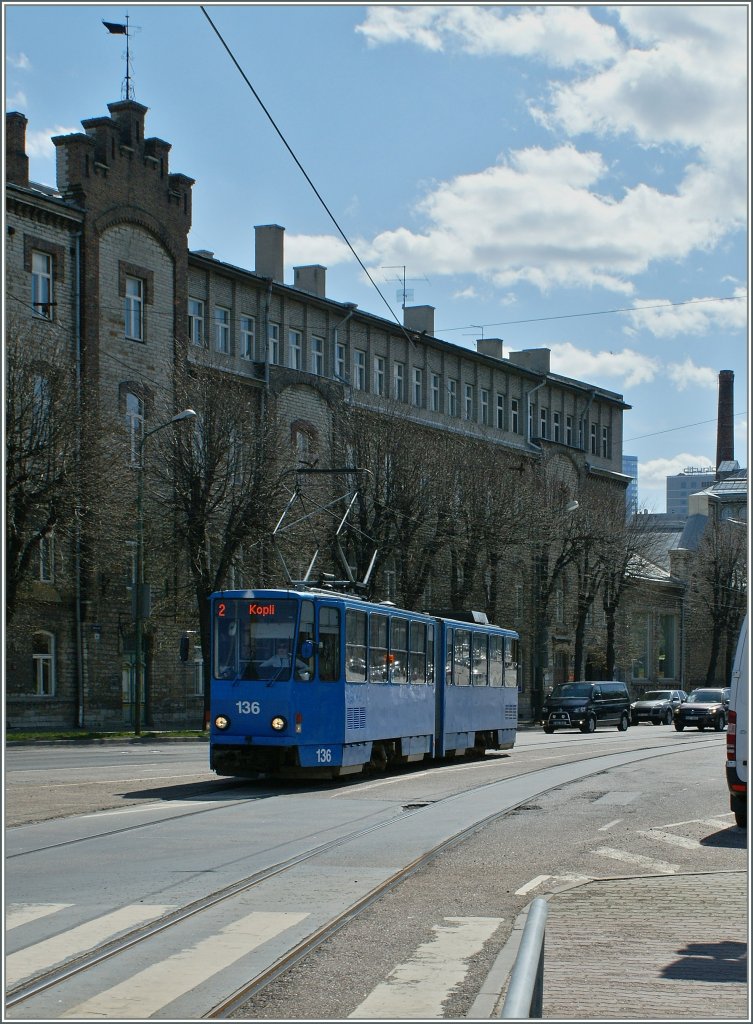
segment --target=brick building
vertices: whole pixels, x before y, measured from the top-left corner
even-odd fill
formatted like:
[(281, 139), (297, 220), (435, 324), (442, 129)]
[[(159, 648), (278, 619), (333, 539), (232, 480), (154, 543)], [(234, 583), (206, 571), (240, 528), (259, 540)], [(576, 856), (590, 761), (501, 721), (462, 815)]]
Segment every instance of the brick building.
[[(326, 267), (296, 267), (292, 284), (284, 283), (284, 229), (276, 224), (255, 227), (255, 269), (236, 267), (188, 247), (193, 179), (169, 170), (169, 142), (145, 136), (146, 107), (130, 100), (109, 104), (109, 116), (82, 121), (83, 132), (57, 137), (57, 187), (30, 183), (25, 148), (26, 117), (7, 114), (7, 297), (15, 332), (26, 334), (42, 368), (48, 337), (64, 350), (79, 442), (77, 514), (63, 527), (38, 526), (35, 556), (25, 568), (8, 630), (7, 716), (11, 725), (113, 727), (133, 721), (135, 637), (132, 613), (134, 524), (138, 480), (146, 484), (146, 557), (153, 600), (142, 647), (146, 671), (146, 722), (159, 727), (200, 723), (204, 706), (201, 652), (184, 664), (177, 655), (180, 634), (197, 628), (198, 607), (176, 525), (166, 510), (174, 484), (162, 472), (162, 448), (143, 442), (185, 406), (185, 382), (220, 378), (247, 402), (253, 416), (276, 417), (280, 465), (333, 465), (346, 444), (342, 423), (355, 413), (375, 425), (386, 422), (445, 451), (472, 442), (507, 469), (486, 484), (502, 495), (520, 486), (516, 482), (546, 463), (565, 501), (594, 488), (620, 498), (629, 481), (622, 471), (622, 395), (551, 372), (546, 348), (504, 354), (500, 339), (480, 339), (475, 352), (435, 338), (433, 307), (408, 307), (400, 325), (326, 296)], [(535, 673), (530, 562), (518, 557), (516, 583), (506, 578), (493, 607), (523, 635), (522, 705), (529, 701)], [(577, 595), (565, 593), (538, 657), (547, 683), (568, 674), (572, 638), (566, 611)], [(459, 572), (441, 554), (418, 599), (422, 605), (446, 606), (450, 574)], [(237, 557), (222, 577), (223, 585), (249, 585), (252, 572), (273, 572), (257, 551)], [(397, 555), (380, 563), (376, 596), (401, 599)], [(467, 596), (477, 607), (489, 598), (488, 565)], [(162, 530), (154, 527), (159, 506)]]

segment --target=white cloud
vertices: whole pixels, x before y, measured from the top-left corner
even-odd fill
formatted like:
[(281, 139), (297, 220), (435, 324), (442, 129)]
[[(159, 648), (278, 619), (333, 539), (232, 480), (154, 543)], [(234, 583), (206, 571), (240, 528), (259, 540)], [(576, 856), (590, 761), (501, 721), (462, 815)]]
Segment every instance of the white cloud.
[(21, 111), (28, 106), (28, 99), (26, 94), (22, 90), (18, 90), (12, 95), (6, 96), (6, 111)]
[[(598, 67), (594, 73), (551, 83), (548, 107), (532, 111), (546, 127), (575, 136), (582, 133), (631, 136), (644, 146), (671, 145), (673, 160), (686, 159), (676, 186), (665, 192), (639, 181), (619, 194), (602, 154), (568, 145), (520, 149), (501, 156), (497, 165), (435, 184), (415, 206), (420, 228), (388, 230), (375, 237), (365, 258), (375, 265), (418, 263), (427, 273), (452, 274), (475, 268), (478, 274), (502, 289), (526, 281), (543, 292), (555, 286), (602, 288), (628, 295), (634, 291), (632, 277), (662, 262), (677, 262), (698, 251), (710, 251), (731, 233), (745, 229), (747, 220), (746, 143), (747, 109), (746, 12), (740, 8), (613, 8), (626, 38), (619, 46), (613, 29), (595, 20), (585, 8), (554, 5), (508, 11), (481, 5), (437, 7), (396, 7), (387, 5), (369, 8), (360, 30), (372, 45), (405, 42), (438, 51), (453, 42), (469, 53), (534, 55), (559, 67), (573, 63), (579, 52)], [(704, 312), (676, 316), (635, 314), (632, 324), (660, 332), (702, 331)], [(739, 326), (739, 311), (713, 311), (714, 321), (731, 316)]]
[(665, 369), (669, 377), (675, 384), (678, 391), (683, 391), (691, 386), (695, 386), (712, 390), (716, 389), (718, 384), (718, 370), (708, 367), (697, 366), (689, 356), (681, 363), (669, 363)]
[(50, 159), (55, 159), (55, 148), (51, 142), (52, 137), (79, 132), (81, 130), (80, 126), (74, 127), (56, 126), (50, 129), (28, 132), (26, 138), (26, 146), (27, 152), (30, 157)]
[(660, 361), (647, 355), (628, 349), (617, 352), (603, 351), (596, 353), (581, 349), (569, 343), (551, 345), (551, 368), (554, 373), (580, 380), (617, 381), (622, 389), (652, 382), (661, 370)]
[(31, 63), (27, 55), (23, 52), (19, 52), (18, 54), (13, 54), (8, 56), (8, 63), (14, 68), (20, 70), (31, 70)]
[(658, 458), (639, 462), (639, 488), (665, 488), (667, 475), (675, 475), (684, 471), (687, 467), (700, 468), (708, 468), (713, 471), (708, 456), (683, 452), (669, 458)]
[[(328, 267), (354, 260), (351, 251), (341, 239), (332, 235), (298, 235), (285, 233), (285, 262), (287, 266), (301, 266), (321, 264)], [(358, 252), (358, 246), (354, 246)]]
[(436, 53), (455, 46), (469, 54), (484, 56), (506, 56), (538, 58), (556, 66), (567, 67), (582, 64), (602, 64), (619, 54), (620, 44), (614, 28), (593, 19), (585, 9), (574, 6), (548, 6), (507, 12), (502, 9), (480, 5), (417, 6), (407, 7), (382, 5), (369, 7), (365, 20), (356, 30), (365, 36), (370, 46), (409, 42)]
[(630, 326), (625, 328), (625, 333), (631, 334), (638, 330), (647, 331), (657, 338), (671, 338), (691, 335), (704, 336), (714, 329), (744, 329), (747, 322), (748, 306), (746, 289), (738, 287), (734, 291), (737, 298), (729, 300), (720, 300), (716, 298), (697, 298), (681, 305), (672, 305), (666, 299), (643, 299), (637, 306), (634, 312), (627, 314)]

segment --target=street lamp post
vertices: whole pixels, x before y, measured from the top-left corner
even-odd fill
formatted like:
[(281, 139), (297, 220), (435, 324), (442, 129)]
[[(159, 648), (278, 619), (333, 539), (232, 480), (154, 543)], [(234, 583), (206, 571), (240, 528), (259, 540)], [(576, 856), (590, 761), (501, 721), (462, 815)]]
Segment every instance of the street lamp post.
[(196, 417), (194, 409), (186, 409), (143, 434), (139, 442), (137, 453), (137, 500), (136, 504), (137, 518), (137, 555), (134, 610), (135, 634), (135, 684), (134, 735), (141, 736), (141, 703), (144, 685), (143, 620), (145, 616), (144, 547), (144, 525), (143, 510), (144, 488), (144, 458), (145, 444), (148, 438), (157, 432), (175, 423)]

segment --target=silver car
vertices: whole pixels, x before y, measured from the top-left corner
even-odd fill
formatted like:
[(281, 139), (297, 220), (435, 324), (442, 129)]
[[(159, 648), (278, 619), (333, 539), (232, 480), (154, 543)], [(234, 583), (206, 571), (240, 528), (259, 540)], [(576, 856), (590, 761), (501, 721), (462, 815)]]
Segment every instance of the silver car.
[(681, 690), (652, 690), (645, 693), (637, 700), (631, 703), (631, 724), (636, 725), (642, 722), (649, 722), (655, 725), (669, 725), (673, 722), (675, 709), (687, 700), (687, 694)]

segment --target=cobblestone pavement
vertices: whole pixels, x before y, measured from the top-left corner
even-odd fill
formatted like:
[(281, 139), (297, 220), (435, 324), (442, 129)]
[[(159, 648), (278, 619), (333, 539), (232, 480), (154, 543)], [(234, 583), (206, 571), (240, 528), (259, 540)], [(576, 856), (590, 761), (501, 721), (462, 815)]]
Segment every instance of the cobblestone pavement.
[(551, 895), (546, 925), (543, 1017), (548, 1019), (661, 1020), (749, 1020), (747, 940), (748, 932), (748, 889), (746, 872), (727, 872), (594, 880)]

